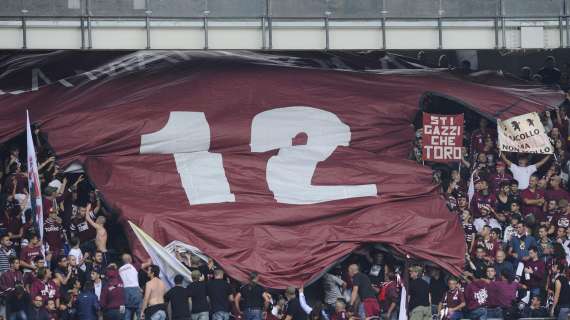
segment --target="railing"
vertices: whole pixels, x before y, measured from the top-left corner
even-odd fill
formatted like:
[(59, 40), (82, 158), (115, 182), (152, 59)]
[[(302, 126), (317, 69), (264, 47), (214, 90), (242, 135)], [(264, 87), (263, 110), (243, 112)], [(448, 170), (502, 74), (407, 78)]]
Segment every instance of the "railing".
[(570, 47), (570, 0), (0, 0), (0, 21), (19, 23), (21, 28), (22, 47), (27, 49), (27, 37), (28, 21), (54, 20), (78, 22), (81, 30), (81, 49), (88, 49), (92, 47), (92, 29), (95, 21), (119, 21), (140, 23), (146, 30), (146, 47), (151, 48), (151, 26), (157, 21), (185, 21), (203, 29), (204, 49), (208, 49), (210, 21), (225, 21), (254, 23), (257, 28), (261, 28), (262, 49), (273, 49), (273, 25), (278, 22), (299, 21), (306, 21), (320, 24), (325, 33), (325, 50), (330, 48), (330, 28), (332, 23), (345, 21), (377, 23), (379, 31), (382, 35), (380, 48), (386, 49), (386, 31), (388, 23), (402, 21), (411, 22), (416, 21), (433, 22), (437, 27), (439, 48), (443, 48), (443, 30), (446, 24), (461, 21), (484, 21), (492, 24), (495, 36), (495, 48), (506, 48), (506, 34), (509, 22), (516, 21), (547, 21), (558, 24), (560, 45)]

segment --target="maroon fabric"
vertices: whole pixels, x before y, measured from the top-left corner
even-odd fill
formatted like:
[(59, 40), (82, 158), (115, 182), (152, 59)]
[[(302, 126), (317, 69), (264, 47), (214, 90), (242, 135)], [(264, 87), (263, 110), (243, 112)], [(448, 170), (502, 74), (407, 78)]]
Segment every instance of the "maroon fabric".
[(489, 289), (490, 291), (489, 283), (485, 280), (475, 280), (467, 285), (465, 291), (465, 298), (466, 306), (468, 310), (474, 310), (481, 307), (487, 307), (489, 302)]
[[(431, 260), (457, 275), (462, 270), (465, 250), (460, 223), (447, 209), (435, 186), (431, 185), (431, 170), (407, 160), (414, 137), (413, 123), (421, 100), (426, 91), (448, 96), (487, 116), (504, 118), (552, 107), (562, 101), (562, 94), (537, 88), (523, 90), (472, 83), (445, 72), (428, 70), (380, 74), (300, 68), (257, 54), (165, 52), (154, 51), (128, 54), (110, 63), (30, 92), (0, 94), (0, 142), (24, 130), (26, 108), (30, 110), (31, 121), (41, 125), (62, 166), (76, 160), (83, 162), (88, 174), (105, 198), (121, 215), (123, 221), (130, 220), (142, 228), (162, 244), (178, 240), (194, 245), (215, 259), (231, 276), (243, 281), (251, 271), (258, 271), (261, 284), (270, 287), (300, 286), (345, 255), (367, 242), (383, 242), (415, 257)], [(333, 113), (351, 129), (350, 146), (337, 148), (331, 156), (318, 164), (311, 182), (316, 185), (376, 184), (379, 195), (307, 205), (277, 204), (265, 180), (267, 160), (278, 152), (250, 153), (250, 132), (253, 117), (263, 111), (286, 106), (309, 106)], [(164, 126), (171, 111), (204, 112), (211, 129), (211, 152), (222, 153), (225, 172), (236, 203), (189, 205), (178, 175), (172, 155), (139, 155), (141, 135), (156, 132)], [(138, 242), (133, 242), (136, 255), (141, 258), (145, 256)]]
[(125, 305), (125, 297), (123, 288), (124, 288), (123, 284), (120, 278), (117, 270), (111, 269), (107, 269), (106, 276), (107, 280), (102, 290), (100, 299), (101, 307), (104, 311), (106, 310), (117, 309), (120, 307)]

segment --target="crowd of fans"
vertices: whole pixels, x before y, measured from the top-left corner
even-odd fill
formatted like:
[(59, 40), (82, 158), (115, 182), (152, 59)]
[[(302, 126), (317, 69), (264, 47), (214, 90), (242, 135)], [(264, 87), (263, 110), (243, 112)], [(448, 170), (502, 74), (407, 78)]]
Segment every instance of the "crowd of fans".
[[(462, 224), (466, 235), (465, 273), (453, 276), (428, 263), (418, 264), (393, 254), (388, 247), (372, 246), (360, 249), (331, 269), (307, 289), (290, 287), (285, 290), (272, 290), (261, 287), (254, 272), (248, 283), (242, 284), (230, 278), (211, 259), (206, 263), (197, 256), (184, 252), (176, 252), (176, 257), (190, 270), (192, 282), (188, 284), (180, 274), (174, 278), (175, 287), (168, 289), (161, 279), (159, 267), (148, 262), (137, 264), (127, 252), (120, 255), (108, 246), (108, 231), (112, 215), (106, 208), (99, 194), (82, 174), (62, 172), (38, 128), (34, 129), (43, 199), (44, 228), (42, 240), (29, 199), (26, 168), (22, 151), (26, 145), (18, 142), (8, 146), (1, 154), (3, 167), (0, 171), (0, 318), (11, 320), (119, 319), (129, 320), (138, 319), (161, 320), (167, 319), (220, 320), (335, 320), (398, 319), (401, 301), (405, 302), (410, 319), (444, 319), (531, 318), (552, 317), (567, 320), (570, 309), (570, 195), (568, 191), (570, 172), (570, 121), (567, 117), (570, 98), (555, 112), (544, 112), (542, 120), (555, 148), (555, 156), (534, 156), (498, 153), (496, 129), (484, 118), (479, 119), (479, 128), (465, 134), (464, 158), (459, 164), (437, 169), (435, 180), (441, 186), (451, 212)], [(540, 73), (543, 80), (558, 77), (551, 62)], [(421, 135), (418, 135), (414, 157), (421, 159)]]

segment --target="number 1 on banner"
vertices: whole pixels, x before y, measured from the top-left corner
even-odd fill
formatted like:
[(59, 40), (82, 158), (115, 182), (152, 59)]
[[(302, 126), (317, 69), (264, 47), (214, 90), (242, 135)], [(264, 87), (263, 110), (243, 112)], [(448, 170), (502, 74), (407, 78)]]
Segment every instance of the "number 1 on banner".
[(228, 181), (225, 173), (221, 154), (209, 152), (210, 144), (210, 128), (204, 114), (200, 112), (171, 112), (165, 127), (154, 133), (141, 135), (140, 154), (174, 154), (177, 170), (190, 205), (213, 203), (235, 202), (235, 196), (231, 193)]

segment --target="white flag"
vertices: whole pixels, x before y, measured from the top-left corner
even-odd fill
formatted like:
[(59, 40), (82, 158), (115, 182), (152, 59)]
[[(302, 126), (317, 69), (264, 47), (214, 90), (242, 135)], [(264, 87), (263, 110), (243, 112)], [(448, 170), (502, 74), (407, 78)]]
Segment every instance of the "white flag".
[(157, 242), (149, 235), (129, 220), (129, 224), (137, 237), (149, 255), (155, 265), (159, 266), (161, 273), (161, 277), (167, 286), (169, 288), (174, 286), (174, 277), (179, 274), (183, 276), (187, 282), (191, 282), (191, 276), (190, 272), (181, 262), (176, 259), (175, 255), (171, 253)]
[(549, 138), (546, 133), (543, 125), (537, 113), (534, 112), (523, 115), (514, 117), (503, 121), (497, 120), (497, 126), (499, 142), (499, 147), (500, 151), (505, 152), (532, 153), (541, 154), (553, 154), (554, 150)]
[(35, 219), (39, 232), (39, 237), (43, 243), (44, 224), (41, 189), (39, 178), (37, 162), (35, 150), (32, 135), (28, 111), (26, 112), (27, 120), (26, 130), (27, 144), (27, 162), (28, 184), (30, 199), (32, 207), (35, 211)]

